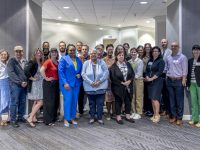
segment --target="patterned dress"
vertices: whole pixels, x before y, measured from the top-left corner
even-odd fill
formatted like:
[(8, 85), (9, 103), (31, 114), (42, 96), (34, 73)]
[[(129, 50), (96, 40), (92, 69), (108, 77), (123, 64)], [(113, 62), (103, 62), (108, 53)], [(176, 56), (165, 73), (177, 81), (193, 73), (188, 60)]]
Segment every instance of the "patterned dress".
[(42, 100), (43, 98), (43, 88), (42, 86), (43, 78), (40, 72), (40, 68), (39, 66), (37, 72), (34, 77), (35, 77), (39, 80), (35, 81), (33, 81), (32, 84), (31, 92), (29, 93), (28, 94), (28, 99), (31, 100)]
[[(108, 83), (108, 88), (106, 92), (105, 97), (106, 102), (111, 102), (115, 101), (115, 98), (111, 90), (111, 82), (109, 78)], [(115, 61), (113, 58), (110, 59), (106, 57), (104, 60), (108, 67), (109, 68), (112, 66)]]

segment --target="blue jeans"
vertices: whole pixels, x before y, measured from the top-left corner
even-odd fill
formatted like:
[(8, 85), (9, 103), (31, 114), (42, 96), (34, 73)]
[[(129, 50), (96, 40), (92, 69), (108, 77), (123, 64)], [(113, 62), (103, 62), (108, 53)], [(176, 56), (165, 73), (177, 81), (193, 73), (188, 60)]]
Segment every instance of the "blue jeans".
[(17, 120), (17, 116), (18, 114), (18, 119), (23, 119), (24, 114), (25, 116), (26, 102), (26, 97), (27, 89), (13, 83), (11, 83), (10, 88), (11, 92), (11, 96), (10, 111), (10, 116), (11, 122), (15, 122)]
[(90, 108), (90, 112), (89, 112), (92, 119), (96, 118), (95, 117), (95, 114), (97, 114), (97, 119), (100, 120), (102, 119), (103, 111), (104, 99), (104, 95), (106, 94), (98, 94), (94, 95), (88, 94), (89, 104)]
[(182, 84), (182, 80), (175, 80), (167, 79), (167, 87), (169, 96), (170, 104), (170, 109), (172, 117), (174, 117), (180, 120), (181, 120), (183, 116), (184, 104), (184, 88)]

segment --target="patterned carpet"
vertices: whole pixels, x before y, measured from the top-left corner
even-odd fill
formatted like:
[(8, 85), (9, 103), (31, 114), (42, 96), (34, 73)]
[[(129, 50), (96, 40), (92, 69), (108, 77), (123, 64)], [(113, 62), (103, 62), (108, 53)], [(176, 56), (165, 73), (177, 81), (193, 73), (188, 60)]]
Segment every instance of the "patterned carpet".
[(171, 124), (169, 124), (165, 118), (162, 118), (160, 123), (154, 124), (147, 118), (142, 119), (133, 124), (124, 121), (125, 125), (119, 125), (113, 120), (109, 121), (105, 121), (105, 125), (101, 126), (97, 123), (93, 125), (88, 125), (88, 116), (86, 115), (80, 119), (77, 127), (72, 127), (68, 128), (64, 127), (62, 123), (56, 123), (56, 126), (52, 127), (49, 127), (42, 124), (38, 124), (36, 128), (28, 128), (25, 124), (21, 124), (20, 128), (15, 129), (10, 126), (6, 127), (0, 127), (0, 150), (30, 150), (28, 149), (38, 150), (42, 149), (45, 150), (49, 149), (50, 150), (200, 150), (200, 129), (190, 126), (186, 123), (181, 127)]

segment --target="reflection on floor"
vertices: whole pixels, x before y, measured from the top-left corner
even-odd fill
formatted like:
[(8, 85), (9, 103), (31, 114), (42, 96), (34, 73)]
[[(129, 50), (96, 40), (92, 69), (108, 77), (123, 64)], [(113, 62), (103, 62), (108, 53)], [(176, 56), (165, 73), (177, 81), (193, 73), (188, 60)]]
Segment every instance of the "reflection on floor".
[(160, 123), (154, 124), (147, 118), (143, 118), (137, 121), (133, 124), (124, 121), (125, 125), (119, 125), (113, 120), (109, 121), (105, 121), (105, 125), (101, 126), (97, 123), (93, 125), (88, 125), (88, 116), (86, 115), (79, 119), (78, 127), (73, 127), (67, 128), (63, 126), (63, 123), (56, 123), (56, 126), (52, 127), (49, 127), (42, 124), (38, 124), (36, 128), (28, 128), (25, 124), (21, 124), (20, 128), (15, 129), (10, 126), (6, 127), (0, 127), (0, 149), (5, 150), (11, 150), (15, 149), (20, 150), (32, 149), (37, 150), (41, 149), (48, 150), (46, 149), (53, 150), (118, 150), (184, 150), (200, 150), (200, 129), (190, 126), (186, 123), (180, 127), (175, 125), (169, 124), (166, 119), (162, 118)]

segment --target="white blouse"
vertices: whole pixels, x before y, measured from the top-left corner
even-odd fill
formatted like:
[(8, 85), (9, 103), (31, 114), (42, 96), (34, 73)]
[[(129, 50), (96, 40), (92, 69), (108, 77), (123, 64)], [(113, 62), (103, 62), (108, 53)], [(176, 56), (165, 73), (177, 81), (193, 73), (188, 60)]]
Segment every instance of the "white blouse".
[(7, 64), (5, 64), (0, 61), (0, 79), (3, 79), (8, 78), (7, 69)]

